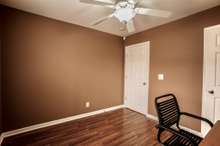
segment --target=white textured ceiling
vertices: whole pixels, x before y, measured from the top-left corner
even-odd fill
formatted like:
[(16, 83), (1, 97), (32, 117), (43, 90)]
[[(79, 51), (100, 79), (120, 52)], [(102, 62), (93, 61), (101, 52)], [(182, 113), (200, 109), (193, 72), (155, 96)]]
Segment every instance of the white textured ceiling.
[[(83, 26), (91, 28), (112, 34), (120, 36), (126, 36), (131, 35), (124, 31), (120, 31), (121, 25), (117, 19), (113, 18), (102, 23), (96, 26), (91, 26), (91, 23), (100, 18), (104, 16), (108, 15), (114, 11), (109, 8), (80, 3), (79, 0), (0, 0), (1, 4), (5, 5), (25, 11), (44, 16), (58, 20)], [(220, 0), (141, 0), (141, 3), (145, 6), (152, 8), (171, 11), (172, 12), (172, 16), (168, 18), (163, 18), (148, 16), (141, 16), (137, 15), (134, 20), (136, 27), (136, 32), (135, 33), (140, 32), (159, 25), (167, 23), (172, 21), (204, 10), (215, 6), (220, 5)]]

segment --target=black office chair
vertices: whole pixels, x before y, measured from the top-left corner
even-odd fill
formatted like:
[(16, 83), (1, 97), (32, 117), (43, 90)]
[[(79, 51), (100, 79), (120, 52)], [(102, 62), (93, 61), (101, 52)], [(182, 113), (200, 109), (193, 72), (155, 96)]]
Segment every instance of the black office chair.
[[(162, 96), (156, 97), (155, 102), (157, 113), (158, 113), (159, 123), (156, 127), (158, 130), (157, 138), (159, 142), (160, 143), (166, 146), (198, 146), (200, 142), (204, 139), (200, 137), (182, 129), (179, 126), (179, 122), (182, 115), (188, 116), (196, 119), (205, 121), (206, 122), (212, 127), (213, 127), (213, 123), (207, 119), (188, 113), (180, 111), (178, 103), (176, 98), (175, 95), (171, 94), (167, 94)], [(163, 141), (161, 139), (161, 135), (164, 131), (168, 131), (172, 134), (170, 137)], [(176, 128), (172, 127), (176, 124)]]

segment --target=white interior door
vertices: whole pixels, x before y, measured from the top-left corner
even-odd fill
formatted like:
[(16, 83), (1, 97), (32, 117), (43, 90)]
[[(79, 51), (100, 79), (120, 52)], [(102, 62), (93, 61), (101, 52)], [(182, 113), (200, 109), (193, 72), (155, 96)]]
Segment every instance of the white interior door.
[[(218, 120), (220, 120), (220, 25), (212, 27), (206, 28), (204, 32), (204, 68), (203, 97), (203, 104), (202, 108), (203, 116), (215, 123)], [(208, 124), (202, 123), (202, 134), (204, 135), (208, 132), (209, 128)]]
[(134, 44), (136, 45), (127, 46), (125, 49), (125, 81), (124, 98), (124, 102), (125, 106), (133, 110), (146, 115), (147, 114), (148, 104), (148, 90), (149, 84), (148, 80), (149, 76), (149, 56), (150, 42), (144, 42), (146, 43)]

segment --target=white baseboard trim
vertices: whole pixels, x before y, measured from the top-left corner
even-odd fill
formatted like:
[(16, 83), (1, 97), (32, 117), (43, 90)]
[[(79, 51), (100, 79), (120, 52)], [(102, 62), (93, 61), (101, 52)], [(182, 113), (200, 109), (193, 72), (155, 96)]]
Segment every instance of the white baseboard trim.
[[(196, 135), (202, 137), (203, 137), (202, 133), (187, 127), (183, 126), (180, 125), (180, 129), (181, 128)], [(149, 114), (147, 114), (147, 118), (157, 121), (158, 121), (158, 118), (156, 116)]]
[(152, 120), (158, 121), (158, 118), (156, 116), (149, 114), (147, 114), (147, 118), (151, 119)]
[(87, 113), (82, 114), (69, 117), (56, 120), (48, 122), (43, 123), (30, 126), (19, 129), (14, 130), (5, 132), (2, 133), (0, 137), (0, 146), (4, 138), (12, 136), (23, 133), (28, 132), (39, 129), (47, 127), (52, 126), (63, 123), (76, 120), (79, 119), (91, 116), (103, 113), (119, 109), (126, 107), (123, 105), (119, 105), (117, 106), (116, 106), (108, 108), (95, 111)]
[(187, 127), (183, 126), (180, 125), (180, 129), (181, 128), (194, 134), (201, 137), (204, 137), (201, 132), (197, 131)]

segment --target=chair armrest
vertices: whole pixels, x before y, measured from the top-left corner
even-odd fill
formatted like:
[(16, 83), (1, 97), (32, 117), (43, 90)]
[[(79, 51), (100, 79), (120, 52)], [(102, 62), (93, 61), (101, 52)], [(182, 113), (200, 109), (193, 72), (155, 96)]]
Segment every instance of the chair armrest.
[(183, 139), (187, 139), (186, 140), (191, 142), (193, 145), (191, 146), (196, 146), (197, 144), (193, 141), (187, 137), (179, 133), (180, 132), (171, 128), (165, 127), (159, 124), (155, 126), (157, 127), (156, 128), (162, 129), (167, 131), (175, 135), (177, 135), (183, 138)]
[(200, 116), (195, 115), (190, 113), (184, 112), (180, 112), (180, 115), (184, 115), (190, 117), (200, 120), (207, 122), (210, 126), (211, 127), (215, 126), (214, 125), (211, 121), (207, 119)]

